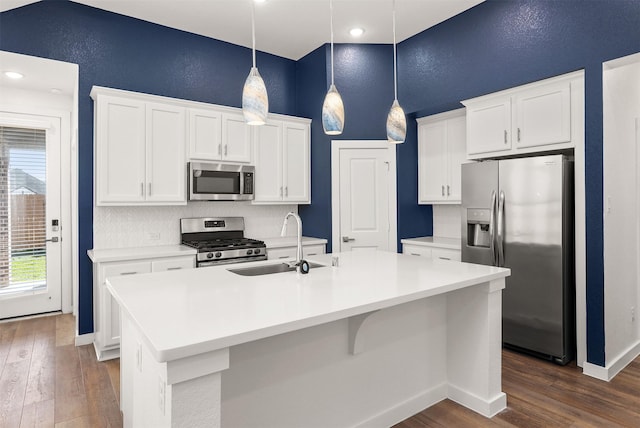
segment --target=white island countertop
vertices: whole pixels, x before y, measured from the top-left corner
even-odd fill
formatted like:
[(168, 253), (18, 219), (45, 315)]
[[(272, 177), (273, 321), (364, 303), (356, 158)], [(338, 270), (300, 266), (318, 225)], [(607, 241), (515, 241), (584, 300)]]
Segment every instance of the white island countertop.
[[(272, 336), (452, 291), (476, 284), (506, 277), (510, 273), (509, 269), (440, 260), (429, 260), (388, 252), (351, 252), (332, 255), (339, 257), (339, 267), (330, 267), (332, 254), (314, 256), (311, 260), (329, 266), (312, 269), (307, 276), (292, 272), (255, 276), (241, 276), (228, 271), (229, 266), (221, 266), (107, 278), (107, 287), (126, 314), (144, 335), (144, 339), (155, 359), (160, 362), (186, 357)], [(242, 267), (276, 263), (273, 261), (244, 263)]]

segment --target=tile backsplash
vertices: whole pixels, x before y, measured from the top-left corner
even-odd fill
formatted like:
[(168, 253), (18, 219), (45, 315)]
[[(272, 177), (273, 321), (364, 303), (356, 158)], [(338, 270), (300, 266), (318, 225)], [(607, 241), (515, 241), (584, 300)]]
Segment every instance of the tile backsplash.
[(461, 237), (461, 205), (433, 205), (433, 236), (460, 239)]
[[(297, 211), (297, 205), (253, 205), (249, 202), (190, 202), (186, 205), (180, 206), (137, 206), (115, 207), (94, 207), (94, 249), (119, 248), (180, 244), (180, 229), (179, 222), (180, 218), (197, 217), (224, 217), (239, 216), (245, 218), (245, 236), (256, 239), (280, 236), (281, 229), (285, 215), (290, 211)], [(293, 236), (296, 232), (295, 227), (289, 227), (287, 234)]]

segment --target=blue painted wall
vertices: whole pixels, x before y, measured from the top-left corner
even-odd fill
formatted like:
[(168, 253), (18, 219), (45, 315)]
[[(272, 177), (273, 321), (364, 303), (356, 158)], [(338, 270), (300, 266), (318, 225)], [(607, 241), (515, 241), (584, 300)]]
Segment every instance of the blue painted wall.
[(603, 197), (602, 134), (602, 62), (640, 51), (640, 0), (594, 1), (506, 0), (490, 0), (400, 44), (399, 51), (400, 98), (408, 111), (419, 111), (421, 116), (460, 107), (459, 101), (579, 69), (585, 69), (586, 127), (585, 131), (586, 159), (587, 300), (587, 334), (588, 362), (604, 366), (604, 298), (602, 201)]
[[(204, 102), (240, 107), (242, 88), (251, 66), (251, 50), (238, 46), (66, 1), (45, 1), (0, 13), (0, 49), (7, 51), (65, 61), (79, 64), (79, 190), (79, 334), (93, 332), (92, 299), (92, 267), (85, 252), (93, 247), (93, 103), (89, 96), (92, 85), (97, 85)], [(295, 91), (296, 65), (293, 61), (271, 55), (258, 53), (257, 63), (268, 89), (271, 112), (295, 115)], [(250, 19), (246, 23), (250, 30)]]
[[(602, 62), (640, 51), (640, 0), (491, 0), (399, 44), (399, 99), (408, 115), (408, 135), (405, 144), (398, 147), (398, 238), (431, 234), (431, 206), (417, 206), (417, 142), (415, 118), (461, 107), (458, 101), (579, 69), (586, 69), (587, 258), (588, 362), (604, 365), (602, 178)], [(241, 88), (251, 63), (248, 49), (63, 1), (46, 1), (0, 14), (0, 49), (80, 64), (79, 132), (80, 192), (80, 254), (92, 247), (92, 104), (88, 94), (93, 84), (239, 107)], [(329, 48), (325, 45), (296, 62), (259, 53), (258, 65), (268, 87), (272, 112), (312, 117), (312, 205), (300, 208), (307, 234), (331, 239), (330, 140), (321, 132), (320, 109), (329, 80)], [(386, 115), (392, 100), (392, 48), (384, 45), (336, 45), (335, 80), (346, 104), (346, 127), (341, 139), (384, 139)], [(80, 333), (91, 332), (91, 266), (82, 254), (80, 258)]]
[[(331, 232), (331, 140), (386, 140), (386, 117), (393, 101), (393, 50), (391, 45), (376, 45), (340, 44), (334, 46), (334, 80), (345, 105), (345, 128), (340, 136), (328, 136), (324, 134), (321, 123), (322, 104), (331, 81), (330, 56), (330, 45), (326, 45), (309, 54), (297, 62), (297, 91), (299, 102), (298, 115), (313, 118), (311, 159), (312, 177), (312, 205), (298, 207), (303, 220), (306, 235), (323, 237), (329, 240), (328, 250), (332, 249)], [(432, 219), (431, 206), (417, 206), (417, 124), (408, 117), (408, 134), (405, 144), (397, 146), (398, 218), (398, 250), (401, 238), (432, 235)]]

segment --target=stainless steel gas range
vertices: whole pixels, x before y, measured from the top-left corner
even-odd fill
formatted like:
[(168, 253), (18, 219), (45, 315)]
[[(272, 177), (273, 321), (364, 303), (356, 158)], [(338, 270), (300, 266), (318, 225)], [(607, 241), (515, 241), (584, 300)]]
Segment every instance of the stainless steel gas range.
[(180, 221), (182, 244), (197, 249), (196, 267), (201, 267), (233, 263), (263, 260), (267, 260), (266, 247), (263, 241), (248, 238), (244, 238), (244, 217), (222, 217), (220, 218), (185, 218)]

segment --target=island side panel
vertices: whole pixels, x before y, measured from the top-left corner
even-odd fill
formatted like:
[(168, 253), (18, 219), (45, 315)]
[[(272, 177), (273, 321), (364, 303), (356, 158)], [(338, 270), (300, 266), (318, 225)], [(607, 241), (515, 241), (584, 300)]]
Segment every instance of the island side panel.
[(505, 285), (504, 278), (480, 285), (459, 290), (447, 294), (447, 347), (448, 361), (447, 374), (449, 385), (448, 398), (490, 418), (506, 408), (506, 396), (502, 391), (501, 379), (502, 319), (502, 290)]
[(390, 426), (445, 398), (447, 393), (446, 380), (446, 296), (440, 295), (384, 309), (371, 314), (358, 332), (362, 346), (359, 353), (353, 355), (350, 351), (348, 319), (341, 320), (236, 346), (230, 348), (230, 368), (222, 373), (222, 426), (251, 428), (268, 426), (289, 427), (317, 427)]

